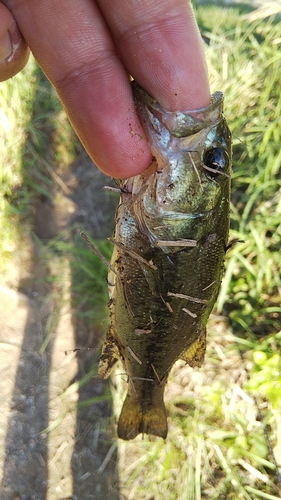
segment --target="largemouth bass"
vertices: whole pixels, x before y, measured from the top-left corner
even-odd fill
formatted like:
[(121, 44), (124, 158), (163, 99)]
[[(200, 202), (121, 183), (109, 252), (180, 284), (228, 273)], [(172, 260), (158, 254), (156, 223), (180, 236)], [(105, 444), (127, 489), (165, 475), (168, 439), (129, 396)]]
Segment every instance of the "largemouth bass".
[(99, 374), (104, 378), (108, 377), (116, 361), (121, 358), (128, 380), (128, 391), (118, 423), (118, 436), (126, 440), (132, 439), (140, 433), (152, 434), (165, 438), (167, 434), (167, 421), (163, 395), (169, 373), (176, 360), (182, 359), (192, 366), (202, 366), (206, 345), (206, 323), (217, 298), (224, 269), (223, 262), (228, 240), (231, 161), (231, 135), (223, 115), (223, 95), (219, 91), (213, 95), (209, 106), (195, 111), (179, 112), (167, 112), (141, 88), (134, 82), (133, 89), (136, 106), (154, 158), (149, 168), (141, 174), (120, 183), (121, 200), (117, 210), (113, 254), (108, 278), (110, 297), (110, 323), (99, 364)]

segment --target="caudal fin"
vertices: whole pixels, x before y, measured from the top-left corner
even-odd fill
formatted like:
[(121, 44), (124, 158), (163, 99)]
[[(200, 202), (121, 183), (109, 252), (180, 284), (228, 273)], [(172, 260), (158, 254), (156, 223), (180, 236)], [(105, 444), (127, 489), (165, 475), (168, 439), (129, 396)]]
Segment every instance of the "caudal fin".
[(134, 397), (130, 394), (128, 394), (123, 405), (118, 424), (118, 437), (125, 440), (130, 440), (135, 438), (140, 433), (145, 434), (143, 433), (159, 436), (165, 439), (167, 435), (168, 428), (167, 427), (167, 420), (165, 407), (163, 400), (160, 404), (152, 406), (146, 409), (141, 406), (136, 397)]

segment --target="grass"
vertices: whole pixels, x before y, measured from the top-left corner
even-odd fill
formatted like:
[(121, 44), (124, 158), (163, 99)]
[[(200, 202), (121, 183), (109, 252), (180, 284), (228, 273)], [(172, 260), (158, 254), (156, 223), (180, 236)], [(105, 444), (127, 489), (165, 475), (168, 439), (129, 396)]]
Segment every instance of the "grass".
[(10, 222), (14, 212), (19, 213), (10, 203), (10, 199), (13, 191), (21, 184), (21, 149), (26, 139), (26, 122), (30, 119), (34, 88), (30, 83), (32, 76), (32, 66), (29, 64), (24, 73), (19, 74), (15, 79), (1, 84), (0, 97), (0, 145), (1, 151), (0, 174), (1, 197), (0, 200), (0, 227), (1, 231), (0, 250), (0, 268), (1, 274), (5, 272), (11, 274), (11, 258), (14, 251), (17, 247), (17, 228)]
[[(279, 90), (280, 62), (281, 55), (278, 43), (279, 35), (279, 24), (271, 19), (249, 23), (246, 17), (237, 16), (236, 9), (221, 9), (219, 18), (215, 13), (217, 9), (198, 9), (198, 16), (201, 23), (205, 28), (205, 36), (210, 37), (210, 44), (207, 50), (212, 88), (221, 88), (225, 93), (225, 108), (233, 136), (233, 176), (232, 187), (233, 193), (231, 205), (232, 215), (231, 220), (232, 236), (245, 242), (229, 252), (227, 263), (227, 272), (218, 302), (218, 311), (222, 312), (223, 304), (227, 304), (229, 317), (235, 332), (245, 332), (263, 335), (272, 331), (278, 331), (281, 323), (280, 294), (280, 259), (279, 255), (281, 206), (280, 201), (281, 184), (280, 175), (280, 109), (281, 103)], [(215, 26), (208, 25), (209, 19), (216, 18)], [(226, 18), (228, 28), (226, 32), (224, 27)]]
[[(122, 493), (126, 499), (214, 500), (233, 499), (255, 500), (280, 498), (280, 486), (264, 430), (266, 426), (277, 463), (281, 465), (281, 271), (280, 246), (281, 242), (280, 117), (280, 71), (281, 67), (280, 24), (277, 17), (257, 17), (241, 7), (205, 6), (197, 4), (196, 15), (203, 33), (209, 43), (206, 48), (212, 91), (221, 90), (225, 92), (225, 111), (233, 136), (233, 172), (231, 210), (231, 238), (245, 241), (230, 248), (226, 258), (226, 272), (215, 311), (209, 322), (209, 340), (206, 361), (201, 370), (193, 370), (179, 361), (172, 371), (166, 393), (167, 408), (169, 417), (169, 434), (166, 441), (141, 436), (132, 442), (119, 444), (119, 469)], [(53, 195), (52, 187), (69, 167), (79, 149), (59, 104), (32, 60), (24, 72), (0, 86), (1, 132), (1, 227), (0, 260), (1, 272), (7, 282), (16, 285), (13, 254), (23, 243), (23, 237), (30, 229), (29, 222), (35, 200)], [(68, 261), (72, 276), (72, 295), (76, 312), (80, 320), (98, 325), (106, 318), (107, 286), (104, 279), (105, 269), (94, 254), (70, 230), (47, 243), (45, 258), (50, 262), (54, 256)], [(114, 374), (112, 385), (116, 417), (120, 413), (121, 401), (126, 388), (121, 372)], [(99, 241), (99, 248), (108, 259), (110, 250), (107, 242)], [(59, 281), (62, 277), (57, 269), (49, 279)]]

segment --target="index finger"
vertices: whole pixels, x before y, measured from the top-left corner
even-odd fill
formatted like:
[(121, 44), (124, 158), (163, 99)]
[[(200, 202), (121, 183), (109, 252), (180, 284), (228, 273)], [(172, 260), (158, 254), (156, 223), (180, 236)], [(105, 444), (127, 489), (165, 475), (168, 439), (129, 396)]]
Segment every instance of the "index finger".
[[(93, 0), (24, 0), (1, 0), (10, 8), (28, 44), (45, 73), (55, 87), (73, 125), (81, 141), (91, 157), (101, 170), (114, 177), (127, 177), (135, 175), (147, 168), (151, 160), (151, 154), (146, 141), (142, 139), (143, 131), (135, 111), (128, 73), (130, 73), (167, 109), (182, 109), (204, 106), (209, 96), (207, 78), (195, 69), (196, 65), (200, 68), (205, 66), (198, 32), (191, 7), (185, 0), (153, 0), (133, 0), (100, 1), (101, 10)], [(144, 21), (138, 13), (142, 13)]]
[(133, 0), (120, 0), (116, 3), (109, 0), (97, 0), (100, 7), (109, 25), (123, 60), (130, 73), (145, 90), (158, 100), (164, 109), (171, 111), (195, 109), (209, 105), (210, 95), (207, 68), (204, 54), (203, 45), (190, 0)]

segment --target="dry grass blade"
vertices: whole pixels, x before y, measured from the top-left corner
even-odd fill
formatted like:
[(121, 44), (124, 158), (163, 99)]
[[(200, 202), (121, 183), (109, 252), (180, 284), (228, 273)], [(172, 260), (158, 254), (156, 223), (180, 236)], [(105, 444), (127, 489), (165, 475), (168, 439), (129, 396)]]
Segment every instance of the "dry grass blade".
[(158, 247), (164, 246), (165, 247), (195, 247), (197, 243), (197, 241), (196, 240), (186, 239), (182, 239), (180, 240), (176, 240), (172, 241), (168, 240), (155, 240), (154, 245)]
[(207, 300), (194, 297), (178, 293), (168, 292), (167, 293), (168, 296), (172, 296), (177, 298), (184, 299), (191, 302), (203, 304), (208, 304), (208, 302)]
[(107, 268), (111, 270), (112, 272), (118, 276), (118, 274), (117, 272), (107, 259), (106, 259), (95, 245), (90, 241), (88, 236), (82, 231), (79, 231), (81, 237), (86, 243), (91, 250), (97, 255)]
[(123, 251), (124, 253), (129, 255), (142, 264), (144, 264), (153, 269), (153, 270), (157, 270), (157, 268), (152, 262), (148, 261), (141, 256), (139, 254), (132, 250), (127, 248), (125, 245), (119, 242), (112, 238), (108, 238), (108, 240)]

